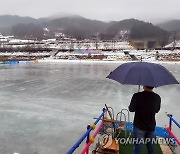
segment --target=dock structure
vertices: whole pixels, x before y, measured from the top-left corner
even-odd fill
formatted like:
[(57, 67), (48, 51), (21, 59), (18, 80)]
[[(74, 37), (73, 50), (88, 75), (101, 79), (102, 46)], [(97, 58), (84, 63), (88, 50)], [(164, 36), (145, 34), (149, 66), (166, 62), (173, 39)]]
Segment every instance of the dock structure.
[[(123, 111), (127, 110), (127, 112), (130, 112), (126, 109), (122, 109), (116, 116), (116, 119), (114, 119), (114, 112), (112, 108), (110, 107), (105, 108), (102, 113), (98, 118), (93, 118), (97, 121), (93, 124), (88, 125), (87, 130), (87, 131), (67, 153), (68, 154), (70, 154), (74, 152), (85, 139), (86, 139), (86, 144), (82, 151), (81, 150), (81, 154), (89, 154), (90, 150), (89, 146), (95, 142), (96, 142), (95, 148), (92, 151), (93, 154), (117, 154), (121, 153), (124, 154), (128, 153), (132, 153), (134, 145), (132, 141), (133, 141), (133, 124), (129, 119), (129, 113), (127, 114)], [(166, 115), (170, 118), (169, 127), (163, 128), (165, 127), (158, 127), (158, 125), (155, 129), (155, 133), (156, 139), (155, 137), (154, 145), (155, 153), (162, 154), (173, 154), (173, 150), (172, 146), (179, 144), (179, 141), (176, 136), (172, 133), (169, 132), (172, 131), (172, 122), (174, 122), (179, 128), (179, 125), (170, 114)], [(146, 143), (142, 143), (142, 153), (147, 153)], [(97, 125), (99, 121), (102, 121), (96, 130), (95, 129), (96, 124)], [(128, 141), (127, 143), (122, 143), (121, 141), (122, 139)], [(92, 136), (91, 136), (90, 132), (95, 130)], [(98, 140), (95, 140), (96, 137), (98, 137)], [(171, 130), (168, 129), (171, 128)]]
[[(161, 148), (163, 154), (173, 154), (173, 153), (168, 144), (160, 144), (160, 148)], [(160, 139), (164, 142), (162, 143), (165, 143), (165, 139), (163, 138)]]

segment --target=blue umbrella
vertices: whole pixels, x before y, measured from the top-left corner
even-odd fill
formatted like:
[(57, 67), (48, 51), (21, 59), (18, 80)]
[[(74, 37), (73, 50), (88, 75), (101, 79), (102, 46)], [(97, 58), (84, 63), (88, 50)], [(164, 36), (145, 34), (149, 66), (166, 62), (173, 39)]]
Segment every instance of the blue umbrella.
[(122, 84), (138, 85), (142, 85), (154, 87), (157, 87), (165, 85), (174, 84), (179, 84), (179, 83), (175, 78), (166, 68), (161, 65), (153, 63), (145, 62), (131, 62), (129, 63), (125, 63), (116, 68), (116, 69), (107, 76), (107, 78), (114, 80)]

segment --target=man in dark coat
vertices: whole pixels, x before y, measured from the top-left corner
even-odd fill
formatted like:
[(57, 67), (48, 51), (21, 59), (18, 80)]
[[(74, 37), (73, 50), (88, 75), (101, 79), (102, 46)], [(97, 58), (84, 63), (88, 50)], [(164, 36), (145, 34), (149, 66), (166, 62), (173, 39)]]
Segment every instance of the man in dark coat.
[(142, 143), (144, 143), (146, 144), (148, 150), (148, 154), (154, 154), (154, 149), (153, 142), (155, 127), (156, 125), (155, 114), (159, 112), (161, 103), (161, 97), (157, 94), (153, 92), (153, 87), (145, 86), (144, 87), (144, 91), (136, 93), (133, 95), (129, 106), (129, 111), (131, 112), (135, 112), (134, 121), (133, 123), (134, 127), (133, 134), (135, 143), (134, 144), (134, 154), (139, 154), (141, 153), (141, 149)]

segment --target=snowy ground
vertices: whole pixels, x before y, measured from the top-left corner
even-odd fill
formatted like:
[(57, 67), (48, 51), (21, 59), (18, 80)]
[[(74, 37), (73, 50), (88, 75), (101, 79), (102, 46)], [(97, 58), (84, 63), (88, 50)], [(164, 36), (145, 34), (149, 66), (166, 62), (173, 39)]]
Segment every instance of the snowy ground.
[(103, 51), (95, 51), (95, 53), (91, 54), (85, 53), (69, 52), (60, 52), (55, 55), (54, 54), (58, 51), (54, 52), (46, 52), (48, 51), (40, 52), (31, 52), (33, 53), (25, 52), (0, 52), (0, 56), (11, 57), (51, 57), (48, 59), (74, 59), (78, 60), (77, 56), (78, 57), (82, 57), (86, 59), (89, 59), (89, 55), (90, 57), (97, 56), (104, 56), (104, 59), (102, 60), (109, 61), (129, 61), (133, 60), (131, 56), (133, 56), (140, 60), (141, 58), (143, 62), (144, 61), (155, 61), (157, 56), (158, 55), (160, 61), (180, 61), (180, 50), (176, 50), (172, 51), (168, 50), (152, 50), (147, 52), (144, 50), (124, 50), (122, 51), (117, 51), (115, 52), (111, 51), (107, 52)]

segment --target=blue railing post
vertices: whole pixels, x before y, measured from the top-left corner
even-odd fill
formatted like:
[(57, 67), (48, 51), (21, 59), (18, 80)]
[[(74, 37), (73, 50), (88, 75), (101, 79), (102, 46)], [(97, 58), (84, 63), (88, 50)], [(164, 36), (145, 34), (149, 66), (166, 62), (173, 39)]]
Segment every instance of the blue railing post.
[(169, 114), (169, 119), (170, 117), (169, 122), (169, 127), (171, 131), (172, 129), (172, 114)]
[[(87, 136), (86, 144), (90, 143), (89, 142), (90, 134), (90, 132)], [(89, 152), (89, 147), (86, 152), (86, 154), (90, 153)], [(87, 127), (87, 131), (90, 127), (90, 126), (89, 124)]]
[(174, 119), (172, 114), (168, 114), (166, 111), (166, 113), (169, 119), (169, 127), (165, 128), (167, 129), (169, 134), (169, 138), (171, 138), (175, 139), (175, 140), (180, 146), (180, 142), (177, 137), (173, 134), (172, 129), (172, 123), (173, 121), (175, 125), (180, 128), (180, 124)]

